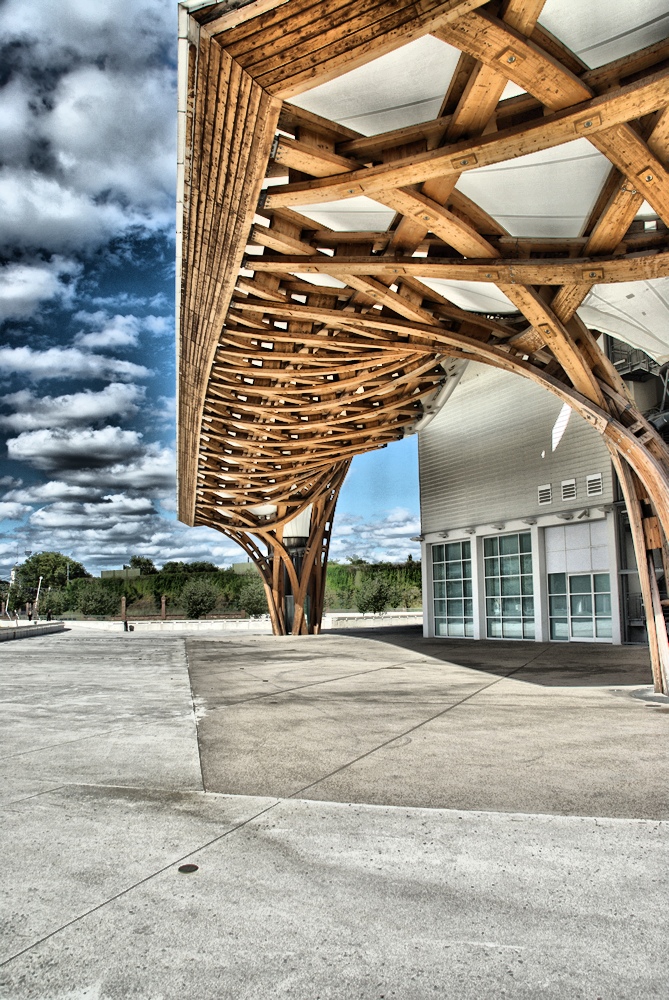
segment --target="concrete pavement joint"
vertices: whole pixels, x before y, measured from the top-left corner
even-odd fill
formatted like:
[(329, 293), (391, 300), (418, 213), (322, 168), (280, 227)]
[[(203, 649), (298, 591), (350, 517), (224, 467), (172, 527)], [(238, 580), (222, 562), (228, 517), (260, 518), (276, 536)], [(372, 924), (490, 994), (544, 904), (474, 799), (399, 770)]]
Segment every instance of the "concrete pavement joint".
[(190, 668), (187, 643), (183, 638), (183, 650), (186, 667), (186, 672), (188, 677), (193, 723), (195, 728), (200, 776), (203, 791), (206, 791), (202, 766), (202, 759), (199, 728), (197, 721), (197, 715), (195, 702), (195, 698), (192, 685)]
[[(278, 695), (290, 693), (304, 689), (364, 675), (389, 669), (393, 669), (396, 665), (386, 666), (332, 677), (288, 688), (280, 688), (264, 693), (260, 693), (238, 701), (232, 701), (221, 707), (235, 706), (270, 697), (275, 697)], [(247, 676), (252, 676), (261, 681), (261, 678), (247, 672)]]
[[(181, 864), (201, 851), (221, 841), (233, 833), (241, 829), (271, 810), (281, 803), (282, 799), (277, 799), (273, 803), (229, 829), (222, 834), (200, 845), (179, 858), (174, 860), (96, 905), (83, 912), (9, 957), (0, 962), (0, 968), (4, 967), (63, 931), (128, 894), (139, 887), (147, 883), (159, 875)], [(208, 793), (196, 790), (199, 795)]]
[(350, 767), (399, 739), (412, 733), (470, 700), (479, 694), (503, 680), (507, 679), (526, 667), (540, 656), (541, 652), (520, 666), (490, 682), (439, 712), (408, 729), (383, 742), (313, 782), (292, 793), (286, 798), (293, 798)]

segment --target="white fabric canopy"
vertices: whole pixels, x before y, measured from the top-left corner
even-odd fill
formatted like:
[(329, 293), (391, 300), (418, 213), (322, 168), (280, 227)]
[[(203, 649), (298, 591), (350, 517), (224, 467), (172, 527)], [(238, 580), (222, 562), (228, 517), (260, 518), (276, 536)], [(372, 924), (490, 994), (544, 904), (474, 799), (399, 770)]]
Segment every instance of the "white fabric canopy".
[[(457, 188), (491, 214), (514, 237), (578, 237), (582, 232), (612, 165), (585, 138), (501, 164), (473, 170), (461, 175)], [(432, 36), (425, 36), (293, 99), (294, 104), (369, 135), (436, 118), (458, 60), (458, 51)], [(626, 0), (548, 0), (538, 22), (593, 68), (665, 38), (669, 22), (668, 0), (645, 0), (634, 4)], [(609, 334), (639, 348), (661, 362), (669, 359), (669, 279), (594, 287), (578, 312), (589, 327)], [(318, 223), (340, 231), (385, 231), (394, 217), (394, 212), (369, 198), (359, 197), (328, 204), (305, 206), (297, 209)], [(492, 285), (467, 281), (425, 280), (463, 309), (488, 313), (511, 313), (516, 311), (507, 298)], [(646, 220), (656, 218), (653, 209), (645, 202), (637, 216)], [(507, 98), (523, 92), (511, 82), (503, 94)]]

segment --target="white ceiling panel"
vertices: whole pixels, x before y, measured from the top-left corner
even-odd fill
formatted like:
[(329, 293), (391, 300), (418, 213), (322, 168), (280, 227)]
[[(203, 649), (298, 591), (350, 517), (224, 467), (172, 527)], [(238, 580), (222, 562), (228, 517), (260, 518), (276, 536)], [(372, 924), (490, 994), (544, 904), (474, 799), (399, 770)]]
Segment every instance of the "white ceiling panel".
[(296, 206), (296, 211), (313, 220), (318, 224), (340, 232), (365, 231), (386, 231), (395, 216), (394, 211), (367, 197), (360, 196), (345, 200), (304, 206)]
[(437, 116), (459, 57), (457, 50), (432, 36), (427, 35), (292, 99), (291, 103), (368, 135), (426, 121)]
[(558, 147), (530, 154), (502, 164), (479, 168), (463, 174), (456, 187), (487, 211), (514, 236), (574, 237), (579, 236), (610, 170), (610, 162), (585, 139), (579, 139)]
[(577, 312), (588, 327), (607, 333), (644, 351), (660, 363), (669, 362), (669, 278), (663, 278), (646, 281), (596, 286), (588, 295)]
[(426, 285), (441, 294), (459, 308), (480, 313), (491, 314), (512, 314), (518, 311), (515, 305), (494, 285), (490, 283), (459, 280), (450, 280), (420, 277), (420, 280)]
[(669, 27), (669, 5), (666, 0), (547, 0), (538, 21), (573, 51), (592, 69), (622, 57), (665, 38)]

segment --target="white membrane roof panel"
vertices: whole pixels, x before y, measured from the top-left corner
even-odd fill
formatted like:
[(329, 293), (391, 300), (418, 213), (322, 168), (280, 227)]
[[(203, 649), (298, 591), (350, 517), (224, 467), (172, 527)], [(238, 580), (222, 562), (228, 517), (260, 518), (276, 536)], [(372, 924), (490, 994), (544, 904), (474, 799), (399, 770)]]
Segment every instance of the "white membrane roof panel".
[(537, 152), (497, 165), (479, 168), (462, 174), (456, 187), (483, 208), (515, 237), (579, 237), (611, 168), (610, 162), (585, 139), (578, 139), (555, 148)]
[(589, 67), (594, 68), (622, 57), (665, 38), (669, 29), (669, 5), (666, 0), (547, 0), (539, 19), (539, 24), (547, 29), (583, 60)]
[(388, 229), (395, 216), (395, 211), (365, 196), (359, 196), (349, 199), (304, 206), (296, 206), (296, 211), (311, 219), (319, 225), (341, 232), (360, 232), (371, 231), (382, 232)]
[(292, 99), (290, 103), (340, 123), (365, 135), (371, 135), (429, 120), (438, 116), (442, 101), (450, 83), (459, 55), (457, 50), (432, 36), (427, 35)]
[(459, 308), (479, 313), (492, 314), (512, 314), (518, 311), (516, 307), (495, 285), (490, 283), (460, 280), (451, 280), (423, 277), (419, 279), (426, 285), (446, 298)]
[(660, 363), (669, 362), (669, 278), (663, 278), (644, 281), (594, 286), (577, 312), (587, 326), (608, 334), (644, 351)]

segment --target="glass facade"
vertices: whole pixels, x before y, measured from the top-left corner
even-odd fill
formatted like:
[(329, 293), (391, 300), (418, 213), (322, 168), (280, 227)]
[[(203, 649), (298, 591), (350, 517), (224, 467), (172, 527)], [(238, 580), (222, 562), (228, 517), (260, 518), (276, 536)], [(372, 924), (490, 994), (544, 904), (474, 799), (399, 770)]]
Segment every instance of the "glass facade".
[(473, 615), (471, 553), (471, 542), (468, 540), (432, 546), (433, 607), (436, 636), (465, 637), (473, 637)]
[(535, 629), (531, 537), (530, 531), (516, 534), (499, 536), (484, 539), (486, 615), (486, 635), (490, 638), (535, 639)]
[(550, 631), (550, 638), (563, 641), (585, 639), (612, 639), (612, 615), (610, 577), (608, 573), (583, 574), (568, 575), (564, 573), (548, 575)]

